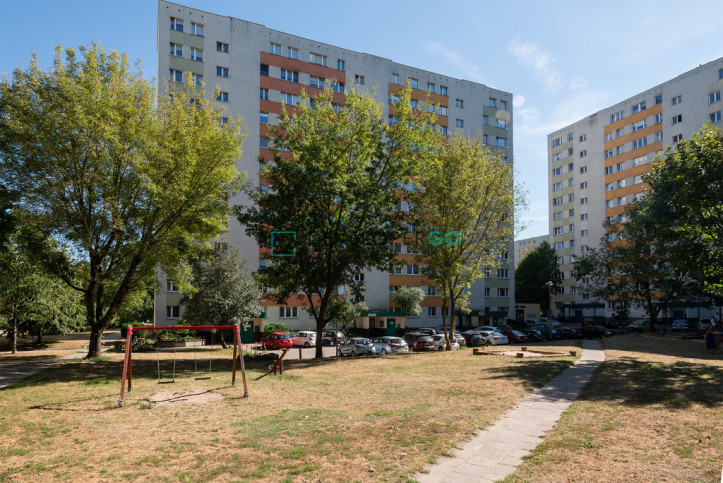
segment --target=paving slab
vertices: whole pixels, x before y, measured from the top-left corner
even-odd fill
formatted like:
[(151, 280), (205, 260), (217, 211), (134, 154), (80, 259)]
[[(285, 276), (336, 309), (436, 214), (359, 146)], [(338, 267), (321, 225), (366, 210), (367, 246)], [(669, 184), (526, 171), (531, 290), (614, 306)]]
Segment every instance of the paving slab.
[(0, 360), (0, 389), (39, 372), (57, 364), (64, 360), (84, 357), (86, 352), (75, 352), (69, 355), (59, 358), (53, 358), (38, 360), (20, 360), (6, 359)]
[(564, 371), (545, 385), (527, 396), (513, 408), (509, 410), (495, 423), (482, 431), (478, 431), (474, 437), (459, 448), (453, 451), (455, 458), (447, 458), (425, 468), (429, 473), (418, 473), (412, 477), (421, 483), (463, 482), (468, 483), (481, 483), (498, 481), (513, 473), (522, 462), (523, 456), (530, 454), (538, 444), (542, 443), (545, 433), (553, 428), (563, 413), (577, 397), (595, 369), (604, 361), (605, 355), (599, 340), (583, 341), (582, 354), (573, 366)]

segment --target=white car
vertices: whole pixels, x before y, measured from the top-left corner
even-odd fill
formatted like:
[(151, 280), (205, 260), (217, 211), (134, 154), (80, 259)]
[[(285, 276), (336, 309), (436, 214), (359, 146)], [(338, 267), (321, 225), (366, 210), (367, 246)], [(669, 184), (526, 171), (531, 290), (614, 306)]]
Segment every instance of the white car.
[(309, 347), (316, 346), (316, 333), (311, 331), (299, 331), (290, 335), (291, 341), (294, 346), (298, 346)]
[(509, 344), (508, 337), (498, 332), (488, 331), (490, 332), (480, 332), (480, 334), (485, 340), (489, 341), (491, 345)]
[(468, 330), (464, 333), (478, 333), (478, 334), (482, 332), (493, 332), (497, 330), (497, 328), (492, 326), (481, 326), (479, 327), (475, 327)]
[(403, 339), (399, 337), (385, 336), (372, 339), (372, 342), (375, 348), (375, 352), (382, 355), (390, 353), (401, 352), (408, 352), (409, 348), (407, 342)]
[[(446, 350), (446, 342), (444, 334), (431, 335), (434, 342), (435, 350), (442, 351)], [(454, 350), (461, 348), (459, 344), (456, 340), (451, 343), (451, 349)]]

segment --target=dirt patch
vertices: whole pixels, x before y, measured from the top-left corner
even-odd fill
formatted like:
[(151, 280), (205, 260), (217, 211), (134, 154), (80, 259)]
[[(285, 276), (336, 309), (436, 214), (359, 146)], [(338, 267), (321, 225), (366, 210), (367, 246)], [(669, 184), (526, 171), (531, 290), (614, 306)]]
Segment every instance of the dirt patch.
[(150, 400), (155, 404), (161, 406), (165, 406), (177, 404), (204, 404), (216, 402), (222, 400), (223, 396), (220, 394), (215, 392), (209, 391), (194, 393), (187, 393), (183, 394), (171, 391), (164, 391), (151, 396)]

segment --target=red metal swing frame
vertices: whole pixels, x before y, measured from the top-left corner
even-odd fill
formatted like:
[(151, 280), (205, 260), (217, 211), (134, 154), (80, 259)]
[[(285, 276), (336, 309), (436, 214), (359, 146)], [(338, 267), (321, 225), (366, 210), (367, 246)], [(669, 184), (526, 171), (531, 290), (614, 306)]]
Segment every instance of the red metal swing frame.
[(119, 407), (123, 407), (126, 385), (127, 380), (127, 389), (129, 393), (132, 389), (132, 337), (133, 331), (182, 330), (180, 329), (191, 330), (228, 329), (234, 330), (234, 350), (232, 370), (232, 385), (235, 385), (236, 373), (236, 361), (239, 354), (244, 390), (244, 397), (248, 397), (248, 391), (239, 327), (235, 325), (233, 326), (179, 326), (157, 327), (135, 327), (129, 326), (126, 339), (125, 353), (120, 394), (118, 403)]

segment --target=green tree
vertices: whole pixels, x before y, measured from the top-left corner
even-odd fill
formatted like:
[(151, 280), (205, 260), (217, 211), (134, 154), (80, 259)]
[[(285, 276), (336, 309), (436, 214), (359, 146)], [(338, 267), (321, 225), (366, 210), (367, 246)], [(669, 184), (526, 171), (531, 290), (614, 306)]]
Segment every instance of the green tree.
[(400, 287), (400, 288), (391, 294), (391, 298), (407, 316), (419, 316), (421, 313), (421, 306), (420, 304), (423, 300), (425, 296), (424, 291), (419, 287), (410, 286)]
[(347, 333), (354, 325), (363, 312), (369, 310), (365, 303), (361, 301), (356, 303), (350, 301), (342, 298), (334, 298), (329, 304), (328, 310), (331, 322), (327, 323), (327, 328), (333, 328)]
[[(193, 286), (196, 291), (184, 295), (180, 303), (185, 306), (184, 320), (194, 325), (239, 325), (246, 319), (258, 316), (262, 310), (260, 303), (261, 294), (258, 285), (242, 264), (237, 249), (227, 249), (209, 250), (205, 255), (192, 264)], [(225, 349), (226, 343), (222, 334), (221, 341)]]
[(643, 208), (663, 229), (657, 235), (668, 240), (669, 251), (668, 256), (674, 259), (679, 267), (688, 273), (702, 273), (705, 282), (704, 291), (711, 295), (723, 296), (723, 133), (708, 124), (690, 138), (668, 147), (663, 155), (659, 157), (659, 162), (644, 179), (651, 187), (643, 201)]
[[(239, 176), (234, 163), (240, 154), (239, 124), (234, 118), (226, 127), (219, 124), (222, 111), (188, 80), (183, 89), (173, 89), (172, 96), (156, 94), (153, 83), (145, 80), (141, 71), (132, 73), (126, 55), (105, 51), (95, 43), (76, 50), (56, 48), (53, 69), (43, 72), (34, 56), (27, 70), (15, 69), (11, 79), (0, 82), (0, 180), (20, 195), (20, 202), (28, 211), (29, 222), (38, 234), (67, 243), (73, 256), (85, 263), (86, 273), (77, 281), (71, 275), (72, 260), (61, 253), (40, 253), (38, 259), (83, 296), (87, 324), (91, 331), (88, 357), (99, 355), (102, 332), (116, 316), (129, 294), (143, 289), (143, 283), (158, 264), (171, 274), (195, 251), (199, 241), (211, 240), (223, 230), (229, 212), (225, 196), (236, 188)], [(39, 251), (46, 247), (41, 236), (33, 246)]]
[(16, 245), (9, 244), (0, 256), (0, 277), (2, 281), (0, 285), (0, 321), (7, 332), (7, 336), (10, 342), (11, 350), (13, 354), (17, 353), (17, 339), (23, 322), (30, 318), (35, 310), (34, 303), (42, 286), (38, 270)]
[(457, 307), (463, 311), (467, 309), (470, 286), (484, 276), (485, 269), (494, 270), (500, 266), (502, 255), (506, 251), (514, 231), (513, 218), (515, 211), (522, 203), (522, 199), (514, 195), (512, 165), (504, 160), (501, 154), (494, 154), (477, 139), (470, 139), (456, 133), (447, 142), (439, 144), (434, 152), (425, 153), (422, 173), (417, 180), (420, 188), (408, 194), (412, 207), (412, 221), (415, 232), (406, 238), (414, 246), (424, 276), (439, 287), (443, 306), (443, 326), (449, 349), (451, 345), (449, 334), (455, 331), (455, 317), (451, 316), (448, 333), (446, 307), (452, 315)]
[(557, 254), (547, 241), (543, 241), (536, 249), (528, 254), (519, 264), (515, 271), (515, 296), (517, 303), (538, 303), (543, 313), (547, 313), (550, 308), (550, 302), (548, 282), (552, 282), (556, 288), (563, 281), (557, 263)]
[[(400, 122), (390, 125), (381, 105), (369, 95), (350, 90), (346, 95), (344, 107), (332, 103), (333, 92), (327, 89), (309, 105), (304, 93), (292, 119), (285, 110), (279, 119), (279, 129), (272, 129), (274, 153), (273, 162), (264, 164), (261, 175), (269, 184), (268, 191), (250, 187), (247, 192), (254, 206), (237, 208), (237, 218), (259, 244), (270, 245), (271, 232), (290, 231), (294, 234), (275, 234), (271, 248), (275, 254), (286, 254), (294, 256), (266, 256), (273, 262), (256, 274), (263, 285), (269, 287), (269, 297), (282, 304), (294, 293), (315, 317), (318, 341), (324, 327), (334, 319), (329, 305), (338, 295), (339, 286), (346, 285), (353, 302), (363, 298), (363, 283), (353, 277), (369, 267), (388, 270), (395, 253), (391, 243), (401, 235), (400, 214), (391, 210), (400, 198), (399, 189), (407, 184), (418, 169), (417, 152), (424, 152), (437, 138), (426, 125), (434, 120), (434, 114), (412, 109), (410, 102), (410, 89), (405, 89), (393, 109)], [(317, 344), (316, 357), (322, 357), (322, 346)]]

